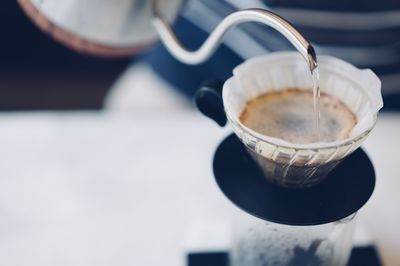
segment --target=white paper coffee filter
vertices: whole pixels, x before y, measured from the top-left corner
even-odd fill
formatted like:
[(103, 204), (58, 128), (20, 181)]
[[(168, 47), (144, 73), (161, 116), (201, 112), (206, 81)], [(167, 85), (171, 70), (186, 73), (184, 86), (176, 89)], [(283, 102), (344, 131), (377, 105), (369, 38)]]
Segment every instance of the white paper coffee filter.
[(236, 67), (233, 72), (234, 76), (225, 83), (223, 91), (223, 98), (225, 110), (235, 132), (248, 147), (259, 153), (275, 160), (277, 156), (292, 162), (301, 162), (310, 164), (322, 161), (329, 161), (345, 157), (358, 147), (374, 126), (378, 111), (382, 108), (383, 104), (381, 93), (381, 83), (377, 76), (369, 69), (361, 70), (342, 60), (328, 56), (318, 56), (319, 84), (321, 91), (336, 97), (348, 106), (357, 117), (357, 124), (352, 130), (348, 139), (332, 142), (322, 142), (306, 144), (297, 144), (288, 142), (284, 140), (259, 134), (240, 123), (239, 118), (248, 101), (269, 91), (283, 90), (289, 88), (295, 88), (307, 90), (312, 90), (312, 79), (307, 63), (301, 55), (295, 52), (279, 52), (251, 59)]

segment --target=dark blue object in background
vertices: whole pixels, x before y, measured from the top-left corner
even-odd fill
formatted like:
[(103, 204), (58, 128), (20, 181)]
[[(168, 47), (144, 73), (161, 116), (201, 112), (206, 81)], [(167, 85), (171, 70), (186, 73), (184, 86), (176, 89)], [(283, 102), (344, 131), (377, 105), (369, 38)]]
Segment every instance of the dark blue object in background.
[[(386, 110), (400, 110), (400, 2), (392, 0), (368, 1), (328, 1), (306, 0), (301, 1), (287, 0), (246, 1), (234, 0), (189, 0), (178, 18), (174, 28), (180, 40), (190, 49), (197, 49), (204, 41), (219, 22), (230, 13), (242, 8), (256, 7), (268, 9), (281, 15), (293, 24), (307, 38), (313, 43), (318, 54), (325, 54), (335, 56), (351, 63), (360, 68), (370, 68), (381, 78)], [(232, 75), (233, 68), (250, 57), (277, 51), (293, 50), (292, 45), (273, 29), (254, 23), (250, 23), (241, 25), (236, 32), (230, 32), (232, 38), (225, 41), (209, 61), (201, 65), (191, 66), (180, 63), (169, 54), (162, 45), (158, 45), (145, 57), (150, 63), (153, 69), (164, 79), (174, 86), (185, 95), (191, 98), (199, 86), (206, 80), (225, 80)]]

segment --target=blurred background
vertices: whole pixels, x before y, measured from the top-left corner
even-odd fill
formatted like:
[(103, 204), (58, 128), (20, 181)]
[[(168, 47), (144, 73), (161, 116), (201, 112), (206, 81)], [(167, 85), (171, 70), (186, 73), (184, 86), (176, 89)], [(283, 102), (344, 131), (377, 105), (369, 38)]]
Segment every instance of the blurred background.
[[(203, 81), (217, 79), (223, 80), (230, 76), (232, 69), (245, 59), (270, 52), (293, 49), (289, 43), (274, 30), (254, 24), (248, 24), (232, 30), (227, 34), (222, 45), (212, 59), (205, 63), (197, 66), (187, 66), (173, 59), (159, 43), (139, 55), (120, 59), (99, 58), (74, 52), (56, 42), (42, 32), (29, 20), (15, 1), (9, 1), (1, 5), (0, 27), (4, 36), (0, 46), (0, 110), (41, 110), (105, 109), (106, 108), (124, 110), (159, 106), (163, 108), (185, 105)], [(399, 104), (398, 87), (400, 80), (400, 4), (396, 1), (336, 1), (332, 3), (322, 3), (313, 0), (299, 1), (280, 0), (258, 1), (222, 0), (218, 1), (204, 0), (187, 0), (176, 21), (174, 28), (178, 36), (186, 46), (193, 49), (198, 47), (223, 17), (237, 9), (252, 7), (268, 8), (282, 15), (296, 26), (315, 46), (318, 54), (327, 54), (336, 56), (352, 63), (361, 68), (372, 68), (382, 80), (386, 109), (397, 108)], [(151, 88), (146, 89), (137, 87), (150, 86), (157, 82), (157, 89)], [(161, 96), (167, 98), (160, 101)], [(149, 77), (155, 78), (149, 82)]]
[[(256, 24), (244, 24), (229, 31), (215, 54), (206, 62), (192, 67), (176, 61), (158, 41), (141, 53), (118, 58), (98, 57), (71, 50), (41, 31), (24, 13), (16, 1), (3, 1), (0, 7), (0, 130), (0, 265), (97, 265), (186, 265), (185, 258), (190, 251), (226, 250), (231, 234), (228, 224), (230, 215), (236, 211), (215, 185), (211, 168), (212, 157), (219, 142), (230, 132), (228, 128), (223, 130), (196, 112), (192, 102), (193, 94), (207, 80), (224, 80), (231, 76), (233, 68), (248, 58), (276, 51), (293, 50), (292, 46), (275, 30)], [(197, 49), (223, 18), (238, 9), (259, 7), (272, 10), (291, 22), (312, 42), (317, 54), (334, 55), (362, 68), (370, 68), (381, 78), (384, 101), (384, 110), (372, 135), (364, 144), (376, 168), (377, 184), (373, 197), (359, 215), (359, 243), (376, 244), (385, 265), (399, 265), (400, 232), (397, 228), (400, 221), (398, 209), (399, 196), (398, 161), (400, 118), (397, 112), (400, 108), (400, 0), (340, 0), (334, 1), (300, 0), (185, 0), (172, 27), (182, 43), (190, 49)]]

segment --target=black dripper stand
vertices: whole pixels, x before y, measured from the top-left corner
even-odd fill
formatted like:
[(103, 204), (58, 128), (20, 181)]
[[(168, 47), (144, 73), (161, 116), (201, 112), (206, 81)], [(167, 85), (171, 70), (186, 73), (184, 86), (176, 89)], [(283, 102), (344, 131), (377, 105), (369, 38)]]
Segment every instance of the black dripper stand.
[[(257, 164), (252, 158), (240, 140), (233, 134), (224, 139), (215, 152), (213, 163), (213, 171), (217, 184), (226, 197), (241, 210), (241, 215), (236, 219), (233, 233), (234, 239), (229, 258), (229, 265), (233, 266), (244, 265), (248, 266), (267, 265), (346, 265), (351, 251), (353, 230), (356, 212), (368, 201), (374, 189), (375, 183), (374, 169), (368, 157), (362, 149), (358, 149), (350, 155), (320, 183), (312, 187), (299, 189), (287, 188), (276, 185), (267, 180)], [(227, 124), (221, 97), (222, 82), (212, 82), (200, 89), (196, 96), (196, 103), (199, 110), (222, 126)]]

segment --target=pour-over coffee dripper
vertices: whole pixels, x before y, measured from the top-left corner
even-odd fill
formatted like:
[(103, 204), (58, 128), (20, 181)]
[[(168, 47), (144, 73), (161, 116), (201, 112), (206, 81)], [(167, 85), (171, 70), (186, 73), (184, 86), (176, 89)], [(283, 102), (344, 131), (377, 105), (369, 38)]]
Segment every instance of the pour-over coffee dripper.
[(317, 266), (345, 266), (351, 252), (353, 231), (357, 211), (367, 202), (373, 192), (375, 181), (374, 169), (368, 157), (360, 148), (350, 155), (337, 167), (330, 173), (330, 177), (316, 186), (304, 189), (294, 189), (277, 186), (267, 181), (257, 165), (250, 156), (241, 142), (233, 133), (223, 140), (215, 152), (213, 163), (213, 171), (216, 182), (223, 193), (238, 209), (234, 214), (232, 233), (234, 237), (230, 251), (230, 266), (267, 266), (271, 265), (284, 266), (310, 265)]
[(216, 121), (223, 121), (227, 118), (232, 128), (264, 173), (267, 179), (279, 185), (298, 188), (311, 186), (320, 182), (345, 158), (359, 147), (374, 127), (378, 111), (383, 106), (380, 90), (380, 81), (371, 70), (361, 70), (339, 59), (327, 56), (318, 56), (320, 77), (318, 81), (321, 91), (334, 96), (347, 105), (357, 118), (357, 123), (352, 130), (348, 139), (332, 142), (321, 142), (306, 144), (300, 144), (290, 143), (281, 139), (260, 134), (242, 124), (239, 118), (248, 101), (269, 91), (283, 90), (288, 88), (313, 89), (309, 71), (301, 56), (293, 52), (276, 53), (248, 60), (234, 69), (234, 75), (224, 83), (221, 97), (221, 85), (206, 86), (197, 93), (197, 103), (200, 110)]

